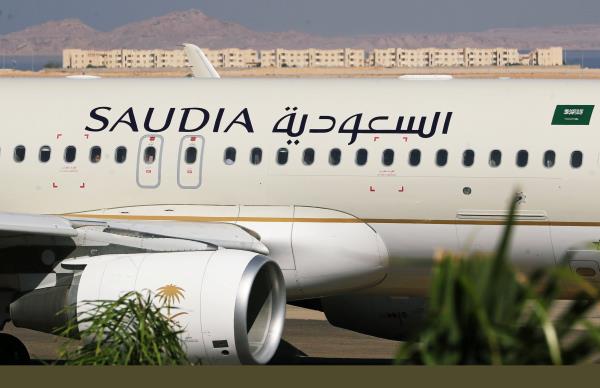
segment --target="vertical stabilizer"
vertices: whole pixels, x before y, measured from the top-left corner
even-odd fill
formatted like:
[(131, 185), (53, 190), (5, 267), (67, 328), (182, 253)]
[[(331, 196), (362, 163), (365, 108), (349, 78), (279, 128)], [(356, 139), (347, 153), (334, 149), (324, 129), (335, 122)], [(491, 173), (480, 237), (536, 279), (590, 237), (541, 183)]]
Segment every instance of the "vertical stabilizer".
[(198, 46), (184, 42), (183, 46), (192, 70), (193, 78), (221, 78), (217, 72), (206, 56), (203, 52)]

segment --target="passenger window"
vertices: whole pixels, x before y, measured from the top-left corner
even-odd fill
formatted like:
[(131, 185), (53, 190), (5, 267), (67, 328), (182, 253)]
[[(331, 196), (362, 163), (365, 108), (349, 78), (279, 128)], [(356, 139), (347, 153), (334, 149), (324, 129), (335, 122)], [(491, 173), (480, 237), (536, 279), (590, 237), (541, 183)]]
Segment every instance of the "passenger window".
[(98, 163), (101, 159), (101, 148), (97, 146), (95, 146), (91, 148), (90, 153), (90, 161), (93, 163)]
[(386, 166), (390, 166), (393, 164), (394, 160), (394, 151), (391, 149), (387, 149), (383, 151), (382, 160), (383, 165)]
[(257, 165), (261, 163), (262, 161), (262, 149), (257, 147), (256, 147), (252, 149), (251, 152), (250, 160), (253, 165)]
[(125, 162), (126, 160), (127, 155), (127, 151), (126, 147), (122, 146), (120, 146), (116, 149), (115, 156), (115, 161), (120, 164)]
[(330, 165), (335, 166), (339, 165), (341, 161), (341, 150), (337, 148), (330, 150), (329, 161)]
[(50, 160), (51, 152), (51, 148), (48, 146), (43, 146), (40, 148), (39, 157), (40, 162), (45, 163), (49, 161)]
[(358, 150), (356, 154), (356, 164), (360, 166), (364, 166), (367, 162), (368, 158), (368, 152), (366, 149), (362, 148)]
[(436, 156), (436, 162), (437, 166), (442, 167), (443, 167), (447, 164), (448, 158), (448, 151), (444, 149), (440, 149), (442, 150), (438, 150)]
[(72, 163), (76, 158), (76, 147), (72, 146), (67, 146), (65, 149), (64, 157), (64, 161), (68, 163)]
[(472, 150), (465, 150), (463, 154), (463, 164), (465, 167), (469, 167), (473, 166), (475, 158), (475, 152)]
[(288, 150), (285, 148), (281, 148), (277, 151), (277, 155), (276, 159), (278, 164), (280, 165), (284, 165), (288, 162), (289, 154)]
[(232, 165), (235, 163), (236, 157), (236, 149), (232, 147), (228, 147), (225, 151), (224, 156), (224, 163), (227, 165)]
[(156, 148), (152, 146), (147, 146), (144, 152), (144, 162), (147, 164), (153, 164), (156, 158)]
[(502, 154), (500, 150), (493, 150), (490, 154), (489, 165), (494, 168), (500, 166), (502, 159)]
[(315, 157), (315, 153), (314, 149), (310, 148), (308, 148), (304, 150), (303, 157), (303, 163), (308, 166), (312, 165), (314, 163)]
[(552, 168), (555, 164), (555, 157), (556, 155), (554, 151), (550, 150), (549, 150), (544, 153), (544, 160), (543, 162), (545, 167), (548, 168)]
[(17, 146), (16, 146), (14, 150), (14, 158), (15, 162), (20, 162), (24, 161), (26, 155), (26, 151), (25, 146), (21, 145)]
[(520, 150), (517, 154), (517, 161), (516, 159), (517, 166), (522, 168), (527, 166), (528, 162), (528, 151), (524, 150)]
[(582, 166), (583, 160), (583, 155), (581, 151), (574, 151), (571, 155), (571, 166), (574, 168), (579, 168)]
[(409, 164), (412, 166), (417, 166), (420, 164), (421, 158), (421, 151), (418, 149), (412, 149), (409, 155)]
[(186, 164), (192, 164), (196, 162), (197, 158), (197, 148), (193, 146), (191, 146), (187, 148), (185, 152), (185, 160)]

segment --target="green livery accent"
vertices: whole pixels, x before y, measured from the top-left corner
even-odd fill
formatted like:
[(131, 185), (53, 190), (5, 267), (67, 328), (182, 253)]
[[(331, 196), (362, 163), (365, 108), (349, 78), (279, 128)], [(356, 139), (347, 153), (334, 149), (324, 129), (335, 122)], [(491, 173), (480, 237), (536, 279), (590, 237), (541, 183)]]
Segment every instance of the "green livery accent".
[(594, 109), (594, 105), (558, 105), (555, 110), (552, 122), (552, 125), (589, 125), (592, 115)]

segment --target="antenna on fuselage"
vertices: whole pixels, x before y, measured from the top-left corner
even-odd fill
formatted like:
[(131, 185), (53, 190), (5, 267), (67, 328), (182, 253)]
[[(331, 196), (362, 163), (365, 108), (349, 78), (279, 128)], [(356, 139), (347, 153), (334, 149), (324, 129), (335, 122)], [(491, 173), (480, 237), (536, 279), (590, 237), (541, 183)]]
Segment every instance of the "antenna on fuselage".
[(197, 46), (193, 44), (185, 43), (184, 42), (183, 46), (191, 68), (192, 72), (194, 78), (215, 78), (219, 80), (220, 76), (208, 59), (202, 50)]

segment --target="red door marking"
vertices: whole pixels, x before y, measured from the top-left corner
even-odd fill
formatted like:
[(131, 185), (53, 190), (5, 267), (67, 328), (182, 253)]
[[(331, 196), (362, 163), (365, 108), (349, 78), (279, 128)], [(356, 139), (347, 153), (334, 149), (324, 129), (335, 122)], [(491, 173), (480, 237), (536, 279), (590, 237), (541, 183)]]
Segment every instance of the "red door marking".
[(85, 186), (85, 182), (83, 182), (79, 187), (82, 189), (84, 189), (86, 185)]
[(89, 134), (84, 134), (84, 137), (87, 139), (89, 139)]
[(58, 138), (62, 137), (62, 133), (58, 133), (57, 132), (56, 139), (60, 139)]
[(196, 140), (196, 136), (192, 136), (191, 139), (192, 142), (195, 142)]
[(398, 191), (402, 193), (405, 191), (404, 185), (403, 187), (402, 185)]
[(405, 136), (401, 138), (405, 141), (403, 142), (408, 142), (408, 137)]
[(56, 189), (57, 187), (58, 189), (58, 185), (54, 182), (52, 182), (52, 188)]
[(155, 141), (156, 137), (154, 136), (150, 136), (149, 140), (151, 141)]
[(375, 192), (376, 191), (374, 187), (372, 186), (370, 186), (370, 192)]
[(378, 136), (374, 136), (373, 139), (374, 143), (375, 142), (379, 139), (381, 138)]

